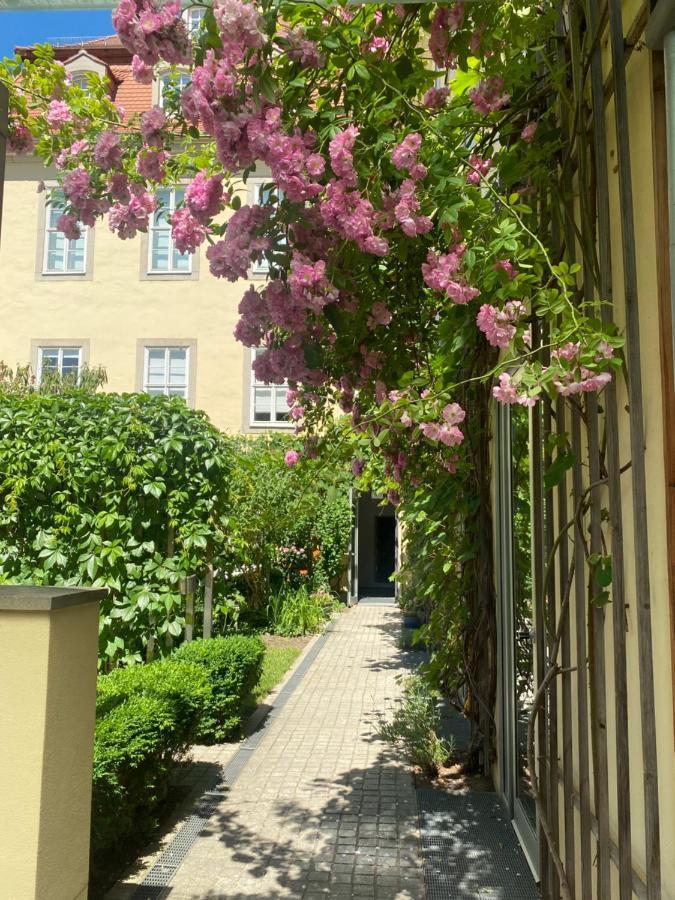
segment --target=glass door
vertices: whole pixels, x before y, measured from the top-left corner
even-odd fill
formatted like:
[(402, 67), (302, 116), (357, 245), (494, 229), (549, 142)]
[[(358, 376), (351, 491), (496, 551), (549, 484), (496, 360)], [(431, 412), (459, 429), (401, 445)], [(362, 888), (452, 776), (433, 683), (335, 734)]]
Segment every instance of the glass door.
[(500, 406), (497, 411), (497, 457), (498, 572), (501, 693), (501, 761), (500, 766), (501, 786), (517, 833), (535, 871), (538, 863), (536, 809), (531, 787), (530, 772), (527, 757), (527, 731), (535, 687), (534, 670), (534, 632), (531, 565), (531, 490), (529, 464), (529, 414), (525, 408)]

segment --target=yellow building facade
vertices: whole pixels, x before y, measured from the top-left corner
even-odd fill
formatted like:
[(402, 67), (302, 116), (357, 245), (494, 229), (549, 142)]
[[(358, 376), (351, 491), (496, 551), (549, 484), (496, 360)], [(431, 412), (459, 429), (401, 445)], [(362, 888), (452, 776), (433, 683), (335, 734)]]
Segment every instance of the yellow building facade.
[[(183, 396), (189, 405), (204, 410), (216, 426), (228, 432), (254, 432), (270, 428), (289, 428), (285, 387), (256, 384), (251, 373), (251, 352), (235, 340), (233, 333), (238, 317), (238, 304), (249, 283), (244, 279), (234, 284), (211, 276), (203, 245), (195, 254), (182, 256), (173, 249), (166, 213), (180, 200), (181, 186), (161, 192), (159, 212), (152, 218), (149, 233), (124, 242), (108, 230), (104, 220), (85, 230), (80, 241), (67, 241), (54, 228), (60, 209), (49, 197), (57, 175), (31, 156), (7, 155), (2, 237), (0, 248), (0, 359), (12, 368), (29, 363), (38, 380), (47, 368), (67, 374), (85, 366), (105, 368), (107, 383), (103, 389), (116, 392), (145, 391)], [(55, 52), (75, 81), (92, 71), (109, 79), (117, 101), (130, 113), (138, 113), (161, 101), (162, 78), (150, 87), (133, 83), (129, 55), (113, 37), (78, 46), (60, 47)], [(256, 202), (265, 177), (263, 173), (238, 186), (242, 202)], [(261, 265), (250, 272), (250, 283), (263, 282), (267, 273)]]

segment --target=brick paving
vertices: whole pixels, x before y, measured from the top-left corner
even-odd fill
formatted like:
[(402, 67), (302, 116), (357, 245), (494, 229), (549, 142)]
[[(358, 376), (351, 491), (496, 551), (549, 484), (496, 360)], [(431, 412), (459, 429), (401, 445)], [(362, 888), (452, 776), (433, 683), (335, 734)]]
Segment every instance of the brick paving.
[(424, 894), (416, 802), (411, 773), (398, 757), (376, 738), (381, 713), (389, 709), (401, 690), (396, 677), (405, 671), (410, 654), (397, 649), (401, 621), (394, 605), (360, 605), (342, 614), (308, 671), (277, 717), (271, 722), (244, 769), (189, 852), (164, 895), (169, 900), (268, 898), (292, 897), (313, 900), (350, 897), (389, 900), (422, 900)]

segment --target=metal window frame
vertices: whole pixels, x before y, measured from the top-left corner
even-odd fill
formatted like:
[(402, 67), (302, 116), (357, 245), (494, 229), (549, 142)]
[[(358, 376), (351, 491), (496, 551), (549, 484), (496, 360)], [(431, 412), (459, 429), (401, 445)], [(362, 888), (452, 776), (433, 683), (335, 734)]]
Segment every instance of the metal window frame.
[(517, 715), (515, 700), (515, 597), (513, 547), (513, 521), (512, 436), (512, 410), (510, 406), (497, 403), (495, 416), (497, 536), (497, 623), (499, 639), (498, 652), (501, 733), (499, 747), (500, 793), (533, 874), (539, 880), (537, 828), (533, 829), (518, 796), (516, 745), (517, 741), (516, 729)]

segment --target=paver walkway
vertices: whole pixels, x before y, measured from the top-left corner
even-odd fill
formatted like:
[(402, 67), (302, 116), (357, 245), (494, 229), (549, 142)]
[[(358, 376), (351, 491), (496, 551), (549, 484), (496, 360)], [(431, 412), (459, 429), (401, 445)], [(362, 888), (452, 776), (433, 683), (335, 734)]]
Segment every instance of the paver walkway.
[(401, 689), (395, 677), (405, 671), (410, 655), (397, 649), (401, 621), (394, 605), (360, 605), (342, 614), (304, 677), (276, 718), (269, 724), (251, 758), (188, 853), (163, 896), (175, 900), (297, 897), (302, 899), (356, 897), (420, 900), (424, 897), (416, 802), (411, 775), (398, 756), (376, 739), (380, 713), (390, 709)]

